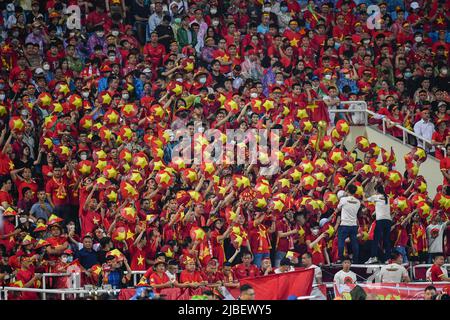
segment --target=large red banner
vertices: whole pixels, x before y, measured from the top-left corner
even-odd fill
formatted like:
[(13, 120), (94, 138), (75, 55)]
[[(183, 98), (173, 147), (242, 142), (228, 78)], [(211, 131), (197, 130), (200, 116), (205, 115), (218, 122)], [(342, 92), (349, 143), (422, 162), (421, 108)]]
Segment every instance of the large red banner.
[[(240, 282), (241, 285), (248, 284), (254, 288), (255, 292), (255, 300), (287, 300), (288, 297), (292, 295), (297, 296), (308, 296), (311, 294), (314, 275), (314, 269), (305, 270), (296, 271), (280, 274), (276, 274), (246, 279), (242, 279)], [(239, 295), (239, 289), (235, 289), (229, 291), (236, 299)]]
[[(368, 294), (374, 294), (377, 300), (423, 300), (425, 288), (431, 284), (427, 283), (366, 283), (357, 284)], [(350, 292), (356, 285), (353, 284), (341, 285), (340, 288), (335, 288), (336, 297), (346, 300), (351, 300)], [(447, 283), (439, 284), (441, 283), (434, 283), (432, 284), (439, 292), (450, 285)]]
[[(240, 281), (240, 285), (249, 284), (255, 289), (255, 300), (286, 300), (290, 295), (301, 296), (309, 296), (311, 293), (314, 274), (314, 269), (310, 269), (306, 270), (296, 271), (280, 274), (276, 274), (247, 279), (243, 279)], [(173, 288), (161, 290), (161, 294), (164, 295), (166, 300), (189, 300), (192, 295), (201, 294), (202, 290), (200, 289), (188, 289)], [(135, 289), (122, 289), (119, 295), (119, 300), (128, 300), (135, 295)], [(229, 289), (228, 291), (236, 300), (239, 296), (239, 289)]]

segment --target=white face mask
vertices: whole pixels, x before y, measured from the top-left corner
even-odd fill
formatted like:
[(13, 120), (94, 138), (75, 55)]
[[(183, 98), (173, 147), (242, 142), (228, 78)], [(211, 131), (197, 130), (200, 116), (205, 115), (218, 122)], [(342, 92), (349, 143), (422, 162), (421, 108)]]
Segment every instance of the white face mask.
[(363, 39), (363, 43), (366, 45), (370, 43), (370, 40), (369, 39), (365, 39), (364, 41)]
[(183, 82), (183, 78), (177, 78), (176, 81), (179, 82)]
[(47, 71), (50, 70), (50, 65), (46, 64), (44, 64), (43, 67), (43, 69)]
[(327, 80), (331, 80), (332, 77), (330, 76), (332, 75), (328, 75), (328, 74), (323, 77)]
[(114, 37), (115, 35), (115, 37), (119, 35), (119, 31), (115, 30), (111, 32)]
[(127, 100), (129, 99), (129, 94), (123, 94), (122, 97), (122, 99)]
[(68, 261), (68, 257), (61, 257), (61, 261), (64, 263), (67, 263)]
[(210, 10), (210, 14), (214, 15), (215, 14), (217, 13), (217, 8), (211, 8)]
[(84, 98), (88, 98), (89, 96), (89, 92), (85, 91), (83, 93), (82, 91), (82, 95)]
[(441, 72), (443, 75), (447, 75), (448, 71), (448, 69), (444, 69), (446, 68), (442, 69), (441, 68)]
[(95, 34), (99, 37), (103, 37), (104, 33), (102, 32), (98, 32)]
[(115, 56), (109, 56), (109, 60), (112, 62), (116, 61), (115, 60)]
[(420, 42), (422, 41), (422, 37), (421, 36), (417, 36), (416, 38), (415, 36), (415, 41), (419, 43)]
[(20, 223), (25, 223), (27, 220), (27, 218), (25, 217), (20, 217), (19, 219)]
[(87, 155), (86, 154), (82, 154), (81, 156), (80, 154), (80, 159), (83, 161), (87, 159)]
[(284, 81), (278, 80), (275, 82), (279, 85), (283, 85)]
[(0, 94), (0, 99), (2, 102), (5, 98), (5, 94)]
[(202, 84), (206, 83), (206, 79), (207, 78), (203, 77), (199, 79), (199, 82)]
[(410, 51), (412, 49), (409, 47), (405, 47), (405, 51), (406, 53)]
[(212, 23), (213, 26), (216, 27), (219, 25), (219, 21), (215, 20), (213, 20)]
[(253, 98), (257, 98), (258, 96), (258, 94), (254, 92), (250, 94), (250, 97)]
[(319, 230), (317, 229), (313, 229), (312, 232), (313, 235), (318, 235), (319, 234)]

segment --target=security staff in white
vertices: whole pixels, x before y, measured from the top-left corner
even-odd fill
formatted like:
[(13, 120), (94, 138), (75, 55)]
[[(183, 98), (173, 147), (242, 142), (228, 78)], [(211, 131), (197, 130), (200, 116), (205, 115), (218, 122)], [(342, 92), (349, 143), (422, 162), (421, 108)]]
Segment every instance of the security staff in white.
[(340, 223), (338, 229), (338, 249), (339, 259), (338, 263), (343, 260), (344, 247), (346, 238), (349, 237), (351, 244), (353, 256), (353, 262), (358, 262), (359, 252), (359, 244), (357, 238), (358, 229), (357, 214), (359, 210), (361, 205), (360, 201), (356, 198), (354, 196), (357, 190), (356, 186), (352, 184), (347, 187), (349, 195), (344, 197), (345, 193), (342, 191), (338, 192), (338, 196), (340, 199), (337, 209), (341, 211), (340, 219)]

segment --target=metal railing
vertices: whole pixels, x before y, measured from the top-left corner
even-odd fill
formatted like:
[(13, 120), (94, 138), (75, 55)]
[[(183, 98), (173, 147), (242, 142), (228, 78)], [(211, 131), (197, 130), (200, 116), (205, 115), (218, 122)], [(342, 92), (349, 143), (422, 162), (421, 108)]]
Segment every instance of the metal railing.
[[(329, 109), (328, 112), (333, 113), (352, 113), (364, 113), (364, 125), (372, 127), (375, 125), (369, 125), (369, 116), (377, 119), (382, 121), (382, 130), (383, 134), (387, 135), (387, 120), (385, 116), (376, 113), (367, 109), (367, 103), (364, 101), (341, 101), (340, 105), (362, 104), (365, 108), (362, 110), (335, 109)], [(404, 145), (410, 145), (407, 141), (408, 135), (416, 138), (417, 140), (422, 142), (422, 146), (429, 145), (439, 149), (443, 152), (445, 158), (447, 155), (446, 148), (433, 145), (431, 141), (402, 126), (398, 124), (394, 124), (393, 127), (400, 129), (402, 132), (402, 140), (401, 140)], [(395, 136), (389, 135), (391, 138), (397, 139)]]

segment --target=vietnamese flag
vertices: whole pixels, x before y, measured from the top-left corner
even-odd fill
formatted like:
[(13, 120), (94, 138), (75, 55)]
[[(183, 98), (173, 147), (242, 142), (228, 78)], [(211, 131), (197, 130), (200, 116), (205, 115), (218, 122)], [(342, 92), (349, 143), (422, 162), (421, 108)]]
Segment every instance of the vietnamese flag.
[[(270, 275), (244, 279), (240, 279), (240, 285), (247, 284), (251, 285), (255, 291), (255, 300), (287, 300), (288, 297), (292, 295), (299, 296), (308, 296), (311, 294), (314, 275), (314, 269), (309, 269), (307, 270), (302, 270), (284, 273), (282, 274), (274, 274)], [(239, 295), (239, 289), (229, 289), (230, 292), (236, 299)]]

